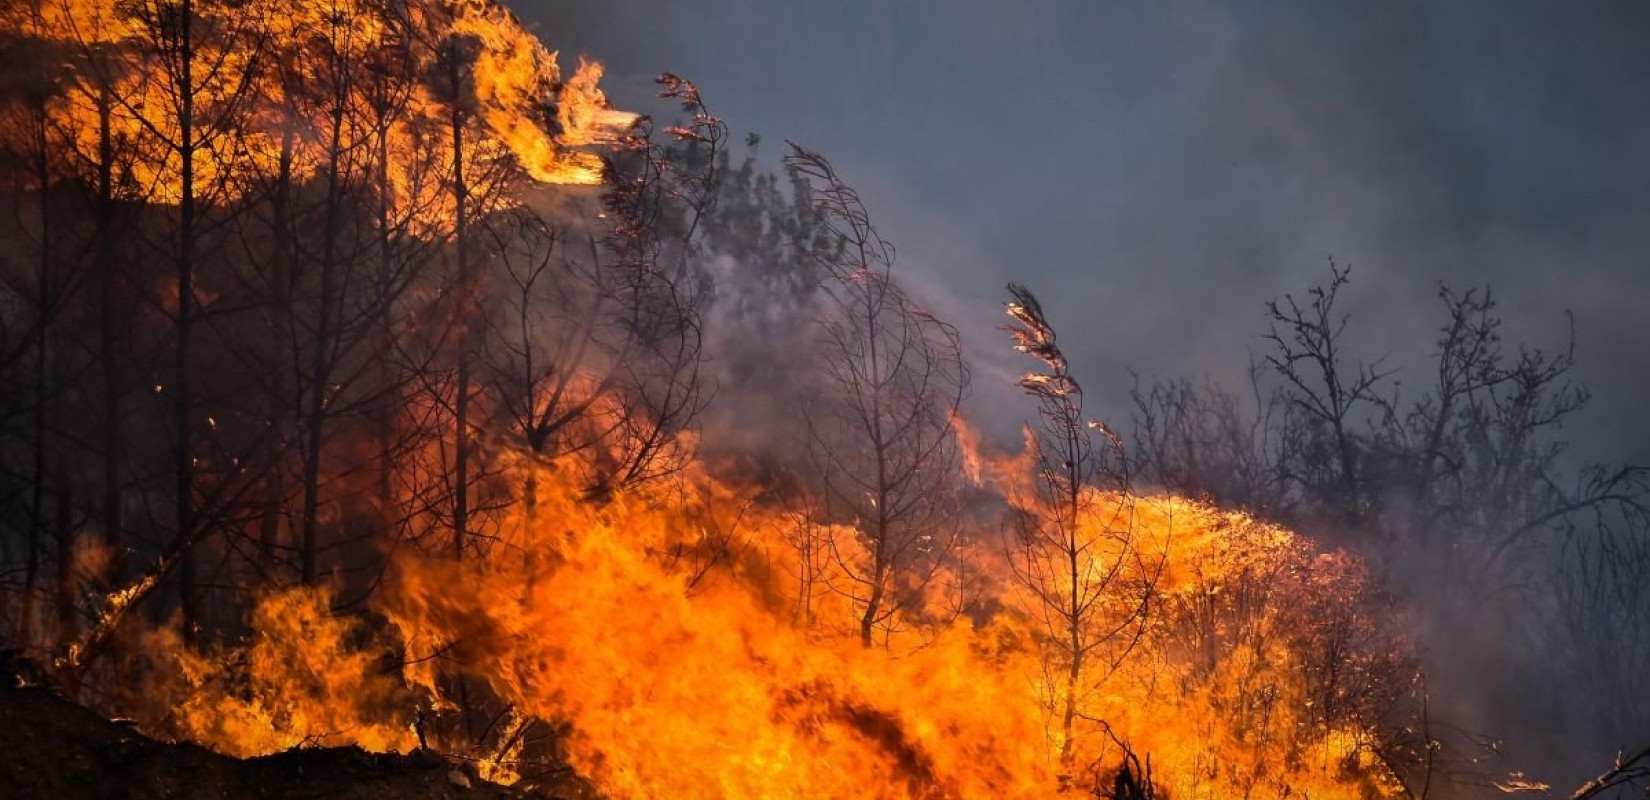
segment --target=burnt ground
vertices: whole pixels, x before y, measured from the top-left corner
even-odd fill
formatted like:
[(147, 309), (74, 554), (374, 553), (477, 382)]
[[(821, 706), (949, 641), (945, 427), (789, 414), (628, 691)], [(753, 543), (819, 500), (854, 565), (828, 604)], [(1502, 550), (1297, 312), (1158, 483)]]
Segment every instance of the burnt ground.
[(526, 795), (476, 779), (472, 774), (433, 753), (374, 754), (355, 748), (307, 748), (246, 760), (216, 754), (195, 745), (166, 743), (143, 736), (129, 725), (110, 721), (44, 687), (13, 688), (8, 680), (0, 688), (0, 798), (7, 800), (287, 800), (522, 800)]

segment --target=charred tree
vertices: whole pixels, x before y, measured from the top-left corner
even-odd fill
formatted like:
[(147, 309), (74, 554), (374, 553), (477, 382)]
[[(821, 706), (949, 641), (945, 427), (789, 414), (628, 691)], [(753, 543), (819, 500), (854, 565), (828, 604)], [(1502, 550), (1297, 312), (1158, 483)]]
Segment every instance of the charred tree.
[(872, 647), (877, 632), (888, 627), (900, 614), (913, 612), (957, 542), (957, 529), (950, 514), (958, 481), (958, 452), (952, 424), (970, 381), (956, 330), (918, 305), (894, 280), (895, 248), (878, 234), (858, 194), (840, 179), (825, 157), (793, 145), (786, 166), (812, 183), (814, 216), (828, 237), (841, 246), (811, 253), (821, 272), (824, 315), (820, 322), (819, 353), (832, 396), (804, 409), (812, 452), (829, 509), (858, 528), (862, 553), (834, 552), (854, 586), (850, 590), (859, 607), (858, 629), (862, 646)]
[(1085, 696), (1119, 665), (1144, 635), (1156, 583), (1167, 561), (1167, 553), (1145, 553), (1135, 535), (1129, 469), (1121, 439), (1102, 423), (1085, 418), (1083, 389), (1069, 373), (1067, 360), (1037, 298), (1023, 286), (1009, 283), (1007, 313), (1014, 323), (1004, 326), (1018, 351), (1040, 360), (1043, 370), (1026, 374), (1018, 383), (1038, 404), (1038, 426), (1027, 433), (1036, 471), (1030, 497), (1013, 500), (1022, 507), (1017, 533), (1008, 550), (1014, 577), (1035, 600), (1029, 616), (1040, 621), (1049, 648), (1045, 668), (1050, 671), (1051, 705), (1058, 719), (1062, 780), (1072, 780)]

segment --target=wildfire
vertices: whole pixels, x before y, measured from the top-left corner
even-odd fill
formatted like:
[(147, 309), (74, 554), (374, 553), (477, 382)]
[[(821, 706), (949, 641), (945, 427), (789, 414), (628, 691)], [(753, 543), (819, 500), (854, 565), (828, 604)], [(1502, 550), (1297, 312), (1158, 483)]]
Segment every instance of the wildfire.
[[(637, 117), (610, 108), (599, 86), (601, 64), (581, 58), (575, 75), (563, 82), (557, 58), (511, 14), (496, 3), (453, 0), (412, 5), (398, 18), (386, 7), (350, 0), (251, 3), (229, 7), (200, 3), (201, 28), (218, 31), (220, 37), (199, 44), (186, 80), (168, 53), (140, 53), (168, 24), (164, 3), (117, 4), (76, 0), (48, 0), (11, 9), (6, 26), (34, 39), (65, 62), (67, 90), (51, 99), (45, 113), (67, 122), (52, 133), (92, 164), (105, 142), (134, 155), (116, 175), (118, 196), (174, 204), (183, 196), (182, 155), (190, 150), (193, 194), (218, 203), (253, 191), (283, 169), (298, 179), (313, 175), (341, 152), (360, 161), (380, 143), (395, 155), (384, 166), (405, 204), (418, 204), (417, 152), (447, 145), (430, 137), (428, 130), (452, 113), (438, 83), (395, 86), (389, 71), (401, 61), (423, 62), (437, 72), (443, 60), (462, 59), (462, 108), (485, 123), (486, 135), (468, 145), (475, 160), (511, 157), (535, 180), (550, 184), (596, 185), (602, 181), (600, 156), (581, 149), (613, 143)], [(328, 131), (330, 114), (346, 108), (354, 122), (334, 137), (305, 135), (302, 131)], [(186, 94), (193, 128), (187, 141), (181, 128)], [(315, 70), (301, 76), (289, 70), (293, 65)]]
[[(109, 172), (111, 198), (204, 206), (324, 183), (327, 202), (349, 207), (337, 185), (366, 181), (374, 213), (350, 270), (333, 242), (351, 207), (323, 215), (313, 341), (298, 348), (311, 364), (338, 350), (338, 327), (355, 312), (369, 320), (390, 302), (335, 299), (334, 272), (361, 275), (402, 238), (451, 243), (452, 280), (427, 293), (457, 300), (419, 313), (458, 321), (430, 336), (428, 362), (453, 359), (455, 379), (432, 368), (419, 379), (436, 388), (413, 400), (395, 383), (386, 416), (457, 421), (396, 453), (414, 474), (462, 449), (486, 468), (452, 479), (433, 467), (376, 498), (411, 509), (413, 534), (384, 547), (384, 580), (342, 610), (305, 541), (304, 587), (262, 590), (237, 641), (198, 645), (175, 626), (152, 626), (129, 645), (148, 682), (106, 700), (153, 731), (245, 756), (322, 743), (404, 752), (428, 743), (473, 758), (492, 779), (547, 781), (535, 768), (565, 764), (599, 794), (616, 799), (1032, 798), (1105, 786), (1123, 765), (1150, 765), (1149, 779), (1179, 800), (1244, 796), (1363, 798), (1397, 794), (1377, 719), (1402, 688), (1404, 650), (1362, 565), (1343, 553), (1322, 553), (1288, 530), (1185, 498), (1074, 484), (1066, 583), (1026, 580), (1047, 566), (1025, 555), (1039, 467), (1032, 432), (1023, 453), (990, 453), (960, 416), (936, 417), (937, 438), (956, 437), (972, 495), (954, 552), (930, 532), (911, 537), (922, 580), (890, 570), (866, 521), (831, 512), (805, 490), (740, 480), (724, 465), (694, 459), (691, 437), (652, 418), (694, 406), (697, 396), (667, 379), (698, 353), (698, 316), (665, 314), (692, 288), (654, 262), (674, 252), (649, 238), (647, 208), (586, 239), (588, 264), (551, 252), (559, 232), (499, 224), (490, 257), (474, 259), (463, 226), (520, 201), (520, 191), (491, 191), (521, 172), (541, 184), (601, 184), (604, 149), (620, 143), (639, 118), (608, 106), (599, 63), (583, 59), (564, 82), (554, 54), (498, 4), (477, 0), (376, 4), (344, 0), (202, 4), (202, 46), (176, 48), (172, 3), (45, 3), (10, 12), (10, 29), (62, 55), (64, 91), (43, 102), (44, 135)], [(587, 270), (588, 288), (560, 297), (555, 324), (583, 338), (550, 370), (529, 358), (514, 430), (532, 446), (487, 432), (489, 407), (468, 415), (483, 332), (473, 294), (515, 288), (524, 297), (514, 324), (529, 327), (528, 297), (560, 271)], [(653, 143), (636, 151), (641, 176), (606, 199), (613, 216), (661, 197), (709, 208), (716, 183), (673, 176)], [(307, 485), (320, 495), (321, 441), (346, 370), (326, 363), (305, 374), (311, 401), (300, 432), (315, 434)], [(671, 461), (648, 481), (591, 484), (598, 467), (622, 462), (614, 430)], [(680, 140), (715, 146), (726, 132), (685, 81), (670, 75), (667, 95), (692, 108), (693, 127), (666, 128)], [(172, 320), (216, 299), (182, 256), (178, 289), (158, 307)], [(603, 354), (597, 309), (621, 294), (639, 305), (614, 326), (635, 336)], [(881, 240), (878, 256), (851, 276), (883, 303), (893, 250)], [(159, 582), (151, 575), (110, 594), (100, 632)], [(929, 379), (966, 383), (954, 342), (929, 353)], [(1060, 399), (1081, 393), (1058, 360), (1058, 378), (1032, 374), (1021, 383)], [(1062, 606), (1108, 634), (1062, 641), (1055, 618)], [(424, 335), (420, 316), (403, 328), (361, 324), (363, 338)], [(537, 357), (538, 336), (524, 330), (493, 349)], [(285, 196), (271, 217), (270, 253), (288, 244)], [(484, 525), (465, 519), (474, 494), (502, 497)], [(191, 498), (201, 460), (188, 453), (180, 497)], [(636, 381), (636, 396), (618, 398), (606, 369)], [(537, 451), (555, 436), (572, 442), (558, 460)], [(214, 437), (234, 419), (198, 414)], [(667, 397), (650, 407), (636, 399), (662, 383)], [(281, 545), (280, 521), (271, 521), (265, 549)], [(917, 457), (907, 476), (928, 477), (935, 469)], [(931, 330), (951, 330), (909, 304)], [(360, 359), (369, 373), (388, 346)], [(284, 336), (311, 329), (287, 319)]]
[[(451, 704), (453, 673), (484, 684), (514, 714), (565, 728), (560, 755), (607, 797), (640, 799), (670, 794), (724, 798), (1043, 797), (1081, 776), (1062, 775), (1053, 697), (1061, 671), (1042, 647), (1036, 600), (1009, 579), (999, 554), (984, 545), (970, 552), (972, 607), (993, 613), (959, 613), (937, 595), (899, 625), (886, 647), (862, 648), (856, 634), (855, 602), (838, 566), (815, 578), (830, 586), (806, 620), (795, 612), (796, 517), (776, 507), (751, 510), (755, 488), (727, 485), (700, 465), (678, 485), (628, 492), (597, 506), (561, 474), (524, 463), (515, 467), (519, 486), (533, 469), (537, 519), (513, 515), (488, 557), (462, 562), (405, 553), (395, 559), (391, 580), (372, 602), (400, 636), (393, 646), (363, 647), (346, 619), (329, 615), (324, 591), (294, 590), (268, 595), (253, 614), (251, 640), (235, 655), (195, 652), (164, 631), (152, 635), (150, 651), (170, 664), (147, 717), (162, 730), (244, 755), (313, 742), (405, 750), (416, 744), (410, 723), (417, 703)], [(1154, 779), (1178, 797), (1230, 797), (1244, 792), (1289, 790), (1327, 798), (1393, 794), (1396, 786), (1379, 762), (1377, 734), (1365, 723), (1320, 704), (1339, 695), (1314, 647), (1345, 647), (1340, 675), (1374, 675), (1392, 644), (1355, 611), (1365, 591), (1363, 572), (1349, 556), (1318, 553), (1286, 530), (1180, 498), (1098, 495), (1083, 532), (1104, 549), (1108, 525), (1126, 505), (1147, 548), (1167, 553), (1157, 617), (1131, 655), (1080, 688), (1082, 711), (1074, 763), (1090, 775), (1114, 766), (1123, 742), (1151, 758)], [(863, 558), (851, 527), (819, 525), (841, 559)], [(232, 679), (221, 664), (241, 664)]]

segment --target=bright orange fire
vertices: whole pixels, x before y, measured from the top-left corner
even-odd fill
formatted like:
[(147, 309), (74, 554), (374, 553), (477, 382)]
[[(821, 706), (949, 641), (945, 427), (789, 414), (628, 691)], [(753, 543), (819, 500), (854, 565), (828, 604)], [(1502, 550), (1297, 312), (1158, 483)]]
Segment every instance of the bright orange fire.
[[(450, 47), (464, 59), (464, 107), (485, 124), (487, 136), (470, 144), (475, 159), (513, 158), (534, 180), (551, 184), (599, 185), (602, 161), (588, 147), (611, 143), (635, 121), (635, 115), (611, 109), (599, 86), (601, 64), (581, 58), (576, 73), (563, 83), (557, 56), (498, 3), (452, 0), (408, 5), (402, 26), (391, 26), (373, 5), (353, 0), (314, 2), (260, 2), (236, 7), (233, 21), (214, 17), (221, 9), (202, 3), (200, 29), (222, 30), (221, 41), (202, 37), (188, 83), (193, 99), (196, 150), (193, 185), (197, 197), (219, 199), (252, 191), (287, 158), (297, 180), (313, 174), (324, 165), (330, 147), (364, 160), (376, 137), (386, 137), (393, 151), (404, 154), (446, 146), (425, 130), (444, 121), (451, 105), (434, 95), (440, 84), (389, 87), (361, 77), (378, 69), (374, 59), (417, 58), (435, 61)], [(176, 65), (156, 63), (149, 69), (123, 68), (108, 54), (151, 49), (163, 3), (116, 4), (94, 0), (44, 0), (12, 9), (4, 26), (61, 46), (86, 80), (70, 80), (47, 112), (66, 122), (59, 133), (71, 149), (93, 162), (105, 130), (123, 150), (140, 154), (122, 169), (120, 193), (154, 202), (176, 202), (181, 195), (181, 92), (178, 80), (165, 76)], [(347, 97), (299, 102), (282, 82), (311, 86), (267, 63), (330, 64), (349, 85)], [(335, 100), (348, 108), (352, 122), (335, 142), (288, 134), (299, 130), (326, 131)], [(387, 166), (404, 202), (416, 204), (417, 182), (404, 157)], [(233, 116), (233, 130), (214, 127)], [(384, 115), (386, 101), (397, 105), (393, 115)]]
[[(487, 557), (464, 562), (403, 554), (373, 604), (398, 633), (405, 669), (383, 669), (382, 647), (363, 646), (348, 621), (326, 614), (326, 592), (293, 590), (268, 595), (253, 614), (251, 641), (236, 653), (195, 653), (161, 631), (150, 651), (173, 659), (150, 720), (157, 728), (244, 756), (311, 742), (404, 750), (416, 745), (411, 722), (417, 697), (453, 702), (442, 674), (460, 673), (484, 684), (516, 714), (568, 727), (561, 755), (604, 794), (614, 797), (801, 798), (1041, 797), (1062, 785), (1052, 672), (1026, 590), (1009, 579), (996, 546), (980, 541), (961, 566), (972, 573), (969, 610), (957, 614), (942, 596), (900, 622), (885, 649), (860, 646), (854, 600), (835, 563), (826, 563), (808, 622), (797, 614), (798, 516), (698, 467), (676, 484), (628, 492), (598, 506), (560, 473), (522, 462), (516, 471), (538, 470), (536, 522), (516, 515)], [(1130, 657), (1080, 687), (1081, 720), (1075, 745), (1078, 785), (1114, 768), (1123, 742), (1150, 760), (1154, 779), (1177, 798), (1304, 793), (1320, 798), (1388, 796), (1399, 790), (1377, 758), (1377, 733), (1364, 721), (1323, 708), (1391, 654), (1361, 648), (1375, 633), (1355, 610), (1365, 587), (1360, 566), (1343, 554), (1319, 554), (1286, 530), (1178, 497), (1098, 495), (1083, 535), (1104, 537), (1103, 524), (1125, 506), (1145, 549), (1168, 553), (1152, 623)], [(858, 558), (853, 528), (813, 522), (813, 536), (830, 537), (843, 560)], [(1327, 686), (1314, 644), (1344, 648), (1340, 685)], [(215, 665), (239, 662), (247, 678), (235, 685)], [(506, 752), (492, 775), (512, 775)]]

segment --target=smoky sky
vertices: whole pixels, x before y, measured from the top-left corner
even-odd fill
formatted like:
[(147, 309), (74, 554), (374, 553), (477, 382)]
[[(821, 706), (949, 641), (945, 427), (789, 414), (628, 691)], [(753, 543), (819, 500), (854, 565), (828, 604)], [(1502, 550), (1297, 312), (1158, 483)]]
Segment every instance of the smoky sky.
[(898, 244), (905, 277), (963, 330), (976, 366), (976, 410), (1018, 424), (1011, 374), (1020, 369), (997, 331), (1005, 281), (1021, 281), (1040, 294), (1079, 376), (1106, 417), (1126, 418), (1130, 368), (1149, 376), (1199, 375), (1237, 381), (1265, 329), (1263, 301), (1326, 277), (1328, 258), (1354, 269), (1348, 300), (1357, 355), (1388, 358), (1419, 390), (1439, 313), (1437, 285), (1495, 287), (1511, 340), (1562, 348), (1573, 310), (1581, 376), (1595, 392), (1592, 407), (1567, 433), (1590, 458), (1650, 460), (1650, 354), (1650, 38), (1650, 2), (1392, 1), (1152, 2), (921, 0), (512, 0), (511, 6), (568, 60), (581, 51), (608, 62), (610, 91), (619, 105), (644, 103), (652, 76), (665, 69), (690, 76), (736, 134), (761, 133), (761, 154), (776, 161), (785, 138), (824, 152), (864, 195), (884, 235)]

